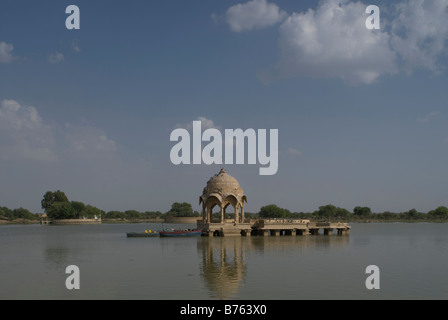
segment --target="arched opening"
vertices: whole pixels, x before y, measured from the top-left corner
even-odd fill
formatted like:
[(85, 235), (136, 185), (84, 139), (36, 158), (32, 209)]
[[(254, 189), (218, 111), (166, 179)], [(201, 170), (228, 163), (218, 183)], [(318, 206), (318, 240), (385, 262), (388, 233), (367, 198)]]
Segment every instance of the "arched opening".
[(234, 219), (235, 214), (233, 213), (235, 212), (229, 212), (227, 211), (227, 207), (228, 207), (232, 204), (228, 203), (226, 204), (225, 204), (223, 209), (224, 213), (224, 217), (225, 221), (231, 220)]
[[(219, 213), (223, 214), (222, 213), (221, 204), (221, 198), (218, 193), (217, 195), (210, 195), (206, 200), (204, 204), (203, 215), (203, 219), (208, 222), (212, 222), (216, 217), (213, 213), (213, 209), (216, 205), (220, 208)], [(218, 215), (218, 219), (220, 220), (221, 219)]]
[[(239, 218), (238, 210), (239, 204), (239, 202), (236, 196), (232, 194), (228, 195), (227, 195), (223, 201), (225, 213), (225, 216), (226, 220), (230, 220), (233, 221), (238, 222)], [(226, 212), (226, 208), (230, 205), (234, 208), (233, 209), (232, 211)]]
[(216, 203), (210, 208), (211, 216), (211, 222), (216, 223), (221, 221), (221, 209), (220, 204)]

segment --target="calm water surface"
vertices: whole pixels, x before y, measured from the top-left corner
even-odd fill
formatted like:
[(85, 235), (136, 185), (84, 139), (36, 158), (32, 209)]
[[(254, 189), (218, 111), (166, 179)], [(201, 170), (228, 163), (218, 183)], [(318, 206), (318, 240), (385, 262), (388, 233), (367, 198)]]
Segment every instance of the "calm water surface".
[[(372, 223), (368, 224), (353, 224), (350, 236), (303, 236), (198, 238), (127, 238), (125, 232), (161, 229), (160, 224), (110, 224), (83, 226), (52, 226), (26, 225), (0, 226), (0, 299), (243, 299), (280, 299), (284, 300), (301, 299), (448, 299), (448, 224), (416, 223)], [(77, 265), (80, 270), (80, 290), (68, 290), (65, 286), (67, 265)], [(380, 269), (380, 290), (367, 290), (365, 284), (368, 276), (365, 272), (367, 265), (377, 265)]]

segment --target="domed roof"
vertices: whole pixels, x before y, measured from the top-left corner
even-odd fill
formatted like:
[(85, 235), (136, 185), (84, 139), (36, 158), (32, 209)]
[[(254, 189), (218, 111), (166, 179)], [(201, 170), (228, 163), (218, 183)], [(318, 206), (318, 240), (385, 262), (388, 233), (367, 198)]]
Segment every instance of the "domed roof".
[(214, 194), (218, 194), (224, 199), (227, 195), (232, 195), (239, 199), (245, 195), (237, 180), (232, 176), (226, 173), (226, 171), (223, 167), (220, 172), (209, 179), (206, 186), (203, 191), (203, 196), (208, 196)]

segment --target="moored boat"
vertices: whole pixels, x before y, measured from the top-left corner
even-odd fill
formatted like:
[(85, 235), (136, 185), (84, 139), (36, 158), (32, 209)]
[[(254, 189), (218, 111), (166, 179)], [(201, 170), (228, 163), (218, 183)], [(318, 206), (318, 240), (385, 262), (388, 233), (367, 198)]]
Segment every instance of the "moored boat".
[(157, 237), (159, 236), (159, 232), (148, 232), (144, 231), (146, 232), (128, 232), (126, 233), (128, 238), (131, 237)]
[(188, 229), (190, 230), (167, 230), (161, 231), (159, 232), (161, 237), (186, 237), (199, 236), (203, 233), (202, 232), (201, 230), (194, 230)]

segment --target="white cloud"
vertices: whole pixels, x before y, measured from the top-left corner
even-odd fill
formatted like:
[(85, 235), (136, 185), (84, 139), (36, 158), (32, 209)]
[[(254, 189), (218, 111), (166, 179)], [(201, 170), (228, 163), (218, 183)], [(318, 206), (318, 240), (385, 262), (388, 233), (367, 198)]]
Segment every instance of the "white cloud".
[(71, 46), (73, 51), (77, 52), (77, 53), (81, 52), (81, 49), (79, 45), (79, 41), (75, 40), (73, 40)]
[(65, 124), (65, 133), (66, 151), (68, 154), (83, 157), (105, 156), (106, 154), (115, 153), (117, 150), (116, 144), (114, 140), (108, 138), (104, 131), (92, 126), (84, 125)]
[(43, 161), (55, 161), (57, 156), (54, 150), (55, 142), (51, 127), (47, 125), (43, 122), (36, 109), (32, 106), (24, 107), (14, 100), (2, 100), (0, 110), (0, 160), (6, 160), (27, 159)]
[[(204, 130), (208, 129), (213, 128), (220, 130), (220, 127), (215, 125), (213, 120), (209, 119), (205, 117), (200, 116), (195, 120), (193, 121), (201, 121), (201, 129)], [(193, 122), (189, 122), (191, 123), (182, 124), (178, 124), (174, 127), (179, 128), (183, 128), (188, 130), (192, 130), (193, 126)]]
[(53, 63), (51, 64), (56, 64), (61, 62), (64, 61), (64, 55), (62, 53), (58, 52), (51, 54), (48, 56), (48, 62)]
[(261, 75), (264, 80), (269, 81), (278, 78), (302, 75), (318, 78), (339, 78), (351, 84), (370, 84), (383, 74), (390, 74), (396, 72), (394, 52), (389, 47), (389, 35), (381, 30), (368, 30), (365, 26), (366, 15), (365, 11), (366, 5), (359, 2), (354, 3), (347, 0), (328, 0), (320, 3), (316, 10), (309, 9), (306, 13), (292, 13), (280, 27), (280, 38), (279, 42), (281, 53), (280, 61), (269, 71)]
[(216, 13), (212, 13), (210, 16), (210, 17), (215, 24), (217, 24), (219, 22), (220, 18)]
[(419, 68), (425, 68), (437, 73), (444, 70), (438, 62), (439, 57), (447, 54), (447, 50), (445, 45), (448, 38), (448, 0), (407, 0), (396, 5), (397, 17), (392, 23), (391, 40), (391, 44), (393, 48), (401, 57), (405, 71), (409, 73), (414, 69)]
[[(91, 203), (103, 209), (118, 206), (128, 206), (121, 201), (114, 201), (113, 194), (117, 194), (125, 188), (136, 190), (137, 186), (142, 190), (150, 190), (154, 184), (149, 183), (154, 175), (149, 175), (150, 165), (149, 161), (127, 153), (124, 160), (120, 155), (119, 145), (103, 130), (87, 123), (90, 120), (82, 120), (81, 124), (72, 122), (65, 125), (58, 125), (57, 119), (44, 119), (35, 107), (27, 106), (15, 100), (0, 100), (0, 179), (4, 182), (0, 188), (1, 200), (9, 207), (24, 206), (40, 212), (39, 199), (46, 190), (64, 190), (71, 199)], [(144, 197), (139, 199), (140, 192), (132, 194), (128, 202), (134, 204), (139, 201), (139, 205), (144, 207), (145, 203)], [(27, 201), (27, 197), (32, 200)]]
[(0, 105), (0, 161), (38, 160), (43, 162), (56, 161), (68, 161), (70, 162), (82, 160), (99, 166), (105, 163), (97, 160), (105, 159), (110, 160), (117, 154), (117, 146), (114, 140), (110, 139), (104, 131), (91, 125), (79, 125), (67, 123), (62, 129), (45, 123), (40, 116), (36, 108), (32, 106), (23, 106), (14, 100), (3, 100)]
[(427, 123), (434, 119), (435, 118), (441, 113), (437, 111), (432, 111), (424, 116), (417, 119), (417, 121), (423, 123)]
[[(252, 0), (244, 4), (236, 4), (228, 9), (225, 15), (226, 20), (233, 31), (238, 32), (255, 29), (258, 29), (270, 26), (282, 21), (287, 15), (287, 13), (279, 8), (276, 4), (269, 3), (265, 0)], [(216, 21), (216, 15), (211, 17)]]
[[(368, 30), (364, 25), (369, 14), (364, 11), (368, 4), (347, 0), (321, 0), (315, 9), (288, 15), (276, 5), (265, 0), (253, 0), (246, 3), (234, 5), (228, 9), (224, 16), (232, 30), (237, 32), (270, 26), (283, 21), (279, 28), (279, 41), (280, 57), (277, 63), (259, 73), (260, 79), (267, 83), (282, 78), (301, 76), (316, 78), (339, 78), (349, 84), (372, 84), (384, 75), (393, 75), (403, 71), (408, 74), (417, 69), (425, 69), (437, 74), (442, 72), (447, 68), (440, 60), (448, 54), (446, 43), (448, 39), (448, 0), (404, 0), (396, 4), (380, 5), (381, 14), (381, 26), (381, 30)], [(217, 22), (217, 15), (212, 15), (213, 20)]]
[(201, 125), (204, 130), (211, 128), (219, 128), (219, 127), (215, 125), (213, 120), (209, 119), (208, 119), (205, 117), (198, 117), (197, 121), (201, 121)]
[(0, 63), (8, 63), (12, 61), (13, 60), (13, 56), (12, 54), (13, 48), (14, 48), (12, 44), (9, 44), (4, 42), (0, 42)]

